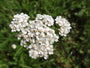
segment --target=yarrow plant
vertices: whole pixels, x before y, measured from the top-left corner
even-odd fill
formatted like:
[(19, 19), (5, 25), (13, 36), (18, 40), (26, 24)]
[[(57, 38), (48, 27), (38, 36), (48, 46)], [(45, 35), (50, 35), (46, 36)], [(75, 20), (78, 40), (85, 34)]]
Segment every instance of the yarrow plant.
[(70, 28), (70, 23), (64, 18), (60, 17), (62, 16), (57, 16), (54, 22), (54, 18), (53, 20), (52, 16), (44, 14), (45, 15), (37, 14), (37, 15), (35, 19), (36, 20), (29, 20), (30, 17), (26, 14), (22, 13), (20, 14), (16, 14), (11, 22), (10, 26), (12, 30), (11, 31), (11, 32), (15, 32), (19, 33), (17, 35), (17, 39), (21, 41), (20, 44), (22, 46), (26, 48), (27, 50), (28, 48), (29, 56), (35, 59), (39, 57), (44, 57), (44, 59), (47, 59), (48, 58), (48, 54), (49, 55), (55, 54), (52, 52), (54, 52), (53, 45), (54, 42), (58, 42), (59, 36), (55, 34), (55, 30), (50, 28), (50, 27), (54, 25), (54, 23), (58, 24), (60, 27), (60, 29), (58, 29), (59, 33), (59, 35), (64, 36), (65, 36), (70, 32), (71, 26)]

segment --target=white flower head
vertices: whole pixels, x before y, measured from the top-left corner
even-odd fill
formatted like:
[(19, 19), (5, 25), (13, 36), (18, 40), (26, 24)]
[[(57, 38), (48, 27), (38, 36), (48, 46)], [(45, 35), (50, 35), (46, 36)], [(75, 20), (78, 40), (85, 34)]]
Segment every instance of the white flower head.
[(16, 49), (16, 46), (17, 45), (13, 44), (10, 46), (14, 49)]
[(44, 24), (48, 26), (52, 26), (54, 23), (54, 18), (53, 20), (52, 16), (44, 14), (43, 15), (39, 14), (37, 14), (36, 19), (37, 20), (41, 20), (43, 23)]
[(29, 49), (29, 56), (35, 59), (38, 57), (38, 52), (35, 50), (31, 49), (30, 51)]
[(71, 27), (69, 22), (64, 18), (60, 17), (62, 16), (57, 16), (55, 20), (56, 21), (56, 25), (57, 23), (60, 27), (61, 28), (57, 30), (59, 30), (59, 34), (62, 36), (67, 36), (67, 35), (70, 31)]
[(14, 15), (13, 21), (10, 22), (12, 23), (8, 26), (10, 26), (12, 30), (12, 32), (20, 31), (23, 27), (24, 28), (29, 24), (27, 23), (29, 18), (30, 18), (27, 14), (21, 13), (22, 14), (18, 14)]

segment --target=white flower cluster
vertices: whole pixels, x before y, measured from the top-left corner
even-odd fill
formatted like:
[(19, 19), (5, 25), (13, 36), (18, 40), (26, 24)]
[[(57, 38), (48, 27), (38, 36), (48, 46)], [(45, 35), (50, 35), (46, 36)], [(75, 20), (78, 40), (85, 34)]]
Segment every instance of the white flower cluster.
[(37, 14), (36, 19), (37, 20), (41, 20), (43, 23), (44, 24), (48, 26), (52, 26), (54, 23), (54, 19), (52, 18), (53, 17), (45, 14), (44, 15), (38, 14)]
[(29, 22), (27, 22), (29, 18), (29, 16), (27, 14), (21, 13), (22, 14), (18, 14), (14, 15), (13, 22), (12, 20), (10, 26), (12, 30), (12, 32), (20, 31), (29, 24), (27, 23)]
[(60, 17), (62, 16), (57, 16), (55, 20), (58, 25), (60, 26), (59, 33), (61, 36), (67, 36), (67, 35), (70, 31), (71, 27), (69, 22), (64, 18)]
[(20, 39), (21, 41), (20, 45), (25, 47), (25, 48), (29, 50), (29, 56), (30, 56), (35, 59), (38, 57), (44, 57), (44, 59), (46, 59), (49, 57), (47, 56), (53, 54), (53, 43), (58, 41), (59, 37), (56, 35), (54, 30), (48, 27), (49, 26), (53, 25), (54, 21), (52, 17), (48, 15), (44, 15), (38, 14), (37, 15), (36, 19), (31, 21), (31, 19), (28, 23), (29, 16), (25, 14), (21, 13), (22, 14), (17, 14), (15, 15), (13, 20), (10, 25), (10, 26), (12, 30), (12, 32), (14, 32), (18, 31), (19, 33), (17, 36), (19, 41)]

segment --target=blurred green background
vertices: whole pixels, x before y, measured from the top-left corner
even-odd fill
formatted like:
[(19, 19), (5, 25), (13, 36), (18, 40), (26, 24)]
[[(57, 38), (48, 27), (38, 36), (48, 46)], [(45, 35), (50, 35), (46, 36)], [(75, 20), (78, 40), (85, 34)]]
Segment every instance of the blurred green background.
[[(90, 0), (0, 0), (0, 68), (90, 68), (90, 12)], [(70, 21), (72, 27), (71, 31), (68, 35), (67, 37), (62, 37), (59, 41), (58, 43), (54, 43), (54, 49), (55, 47), (54, 55), (48, 56), (50, 57), (46, 60), (42, 59), (44, 58), (39, 58), (35, 60), (28, 56), (28, 51), (19, 45), (20, 41), (18, 41), (16, 37), (15, 38), (16, 33), (11, 33), (11, 29), (10, 29), (9, 25), (11, 22), (13, 18), (13, 14), (14, 15), (18, 13), (22, 13), (21, 12), (28, 14), (31, 18), (31, 19), (35, 19), (36, 15), (36, 14), (40, 13), (41, 14), (47, 14), (53, 16), (54, 19), (55, 17), (60, 15), (66, 18)], [(11, 48), (11, 46), (14, 42), (17, 46), (17, 47), (15, 50)]]

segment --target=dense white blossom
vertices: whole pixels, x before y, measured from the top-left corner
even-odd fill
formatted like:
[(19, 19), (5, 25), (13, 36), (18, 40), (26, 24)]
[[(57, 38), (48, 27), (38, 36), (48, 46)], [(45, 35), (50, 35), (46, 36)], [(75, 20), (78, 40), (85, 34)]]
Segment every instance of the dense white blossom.
[[(36, 20), (29, 20), (28, 22), (29, 17), (30, 18), (27, 14), (22, 13), (20, 14), (16, 14), (11, 22), (10, 27), (12, 30), (10, 31), (14, 32), (18, 32), (17, 37), (18, 40), (20, 40), (20, 45), (26, 48), (26, 50), (27, 48), (29, 52), (29, 56), (35, 59), (39, 57), (44, 57), (42, 58), (47, 59), (48, 57), (48, 55), (50, 55), (54, 54), (53, 43), (58, 41), (59, 37), (59, 36), (56, 35), (54, 29), (52, 29), (48, 26), (52, 26), (54, 23), (54, 18), (53, 20), (52, 16), (48, 15), (43, 14), (45, 15), (37, 14), (37, 15), (35, 19)], [(65, 36), (69, 33), (71, 28), (70, 24), (66, 19), (61, 17), (62, 16), (57, 16), (55, 20), (58, 25), (60, 26), (59, 33), (61, 36)], [(15, 50), (16, 46), (14, 43), (12, 46), (13, 50), (14, 48)]]
[(69, 22), (64, 18), (60, 17), (62, 16), (57, 16), (55, 20), (56, 22), (60, 27), (61, 28), (57, 30), (59, 30), (59, 34), (62, 36), (67, 36), (67, 35), (70, 31), (71, 27)]
[(52, 26), (54, 23), (54, 18), (53, 20), (52, 16), (44, 14), (45, 15), (37, 14), (36, 19), (37, 20), (41, 20), (43, 23), (44, 24), (48, 26)]
[(12, 32), (14, 32), (19, 31), (23, 29), (24, 26), (25, 28), (28, 24), (28, 22), (27, 22), (29, 18), (29, 16), (27, 14), (21, 13), (22, 14), (18, 14), (14, 15), (13, 22), (12, 20), (10, 26), (12, 30)]
[(22, 40), (21, 41), (20, 45), (24, 47), (29, 50), (29, 56), (35, 59), (38, 57), (44, 57), (44, 59), (46, 59), (49, 57), (47, 56), (53, 54), (53, 43), (58, 41), (59, 37), (56, 35), (54, 30), (47, 26), (52, 26), (54, 24), (54, 20), (53, 20), (52, 16), (46, 15), (37, 14), (37, 16), (35, 20), (32, 20), (28, 21), (29, 17), (27, 14), (21, 13), (22, 14), (18, 14), (14, 15), (14, 18), (10, 25), (10, 26), (12, 30), (12, 32), (14, 32), (18, 31), (19, 34), (17, 36), (18, 40)]

